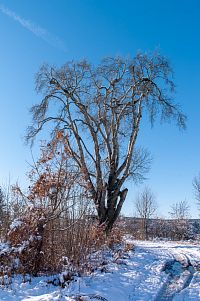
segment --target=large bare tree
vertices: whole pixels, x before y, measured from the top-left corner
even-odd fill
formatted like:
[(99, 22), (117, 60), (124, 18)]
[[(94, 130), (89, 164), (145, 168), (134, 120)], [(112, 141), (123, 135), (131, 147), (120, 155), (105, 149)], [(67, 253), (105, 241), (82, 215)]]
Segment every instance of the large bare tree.
[(98, 66), (94, 66), (85, 61), (76, 62), (70, 61), (60, 68), (56, 68), (45, 65), (41, 67), (36, 78), (36, 90), (44, 95), (42, 101), (31, 108), (34, 123), (28, 128), (27, 137), (28, 141), (32, 140), (47, 124), (51, 123), (52, 135), (61, 130), (66, 138), (66, 148), (84, 176), (87, 188), (96, 206), (100, 224), (104, 224), (107, 231), (111, 229), (119, 214), (126, 197), (128, 189), (124, 187), (126, 179), (141, 180), (148, 169), (149, 158), (145, 150), (136, 150), (136, 142), (143, 114), (148, 114), (153, 124), (156, 115), (160, 115), (162, 120), (174, 119), (178, 126), (185, 128), (185, 117), (180, 110), (178, 105), (172, 101), (174, 86), (172, 79), (172, 72), (168, 60), (158, 54), (148, 55), (138, 54), (134, 59), (128, 59), (119, 57), (103, 59)]

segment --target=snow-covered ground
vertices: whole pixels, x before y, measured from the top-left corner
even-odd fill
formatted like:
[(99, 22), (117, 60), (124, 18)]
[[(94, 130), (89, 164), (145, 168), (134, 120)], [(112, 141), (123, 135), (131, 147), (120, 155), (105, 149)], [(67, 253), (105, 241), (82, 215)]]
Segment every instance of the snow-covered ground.
[(115, 258), (107, 256), (108, 263), (95, 271), (90, 275), (78, 278), (67, 287), (63, 289), (48, 283), (51, 278), (51, 280), (56, 276), (48, 277), (44, 277), (32, 278), (30, 282), (23, 283), (19, 276), (12, 280), (12, 283), (0, 288), (0, 300), (42, 301), (57, 300), (65, 300), (70, 301), (74, 300), (81, 301), (95, 300), (122, 301), (148, 301), (152, 300), (157, 301), (168, 301), (173, 300), (178, 301), (182, 300), (193, 301), (200, 300), (200, 245), (186, 242), (179, 243), (162, 241), (156, 242), (133, 241), (135, 246), (134, 250), (131, 250), (126, 253), (121, 254), (121, 257), (115, 256)]

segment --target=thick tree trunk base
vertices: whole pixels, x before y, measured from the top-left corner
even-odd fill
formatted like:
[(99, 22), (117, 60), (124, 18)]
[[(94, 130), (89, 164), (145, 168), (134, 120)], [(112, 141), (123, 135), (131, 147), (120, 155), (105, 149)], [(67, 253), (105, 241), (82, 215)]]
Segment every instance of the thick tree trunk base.
[(110, 200), (110, 204), (108, 201), (108, 205), (106, 209), (105, 206), (103, 211), (102, 212), (102, 208), (99, 207), (98, 211), (99, 225), (103, 227), (106, 234), (107, 236), (110, 233), (114, 225), (120, 214), (121, 210), (122, 207), (127, 195), (128, 189), (126, 188), (121, 191), (115, 199)]

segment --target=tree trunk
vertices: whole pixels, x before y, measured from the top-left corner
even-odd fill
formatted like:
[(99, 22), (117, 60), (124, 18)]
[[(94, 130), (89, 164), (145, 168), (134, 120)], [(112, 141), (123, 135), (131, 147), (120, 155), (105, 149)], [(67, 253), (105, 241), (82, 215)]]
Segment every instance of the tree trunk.
[(37, 276), (38, 272), (40, 271), (42, 258), (43, 258), (42, 250), (44, 235), (44, 224), (45, 224), (44, 220), (40, 220), (38, 224), (38, 235), (41, 237), (40, 240), (39, 239), (37, 243), (36, 241), (36, 248), (33, 260), (33, 272), (32, 270), (33, 276)]
[(148, 219), (145, 219), (145, 240), (148, 240)]
[[(122, 207), (127, 195), (128, 189), (123, 189), (125, 190), (120, 191), (117, 196), (114, 197), (108, 201), (107, 202), (107, 206), (104, 206), (102, 205), (97, 208), (98, 212), (99, 224), (104, 226), (104, 230), (107, 235), (111, 232), (111, 231), (115, 222), (119, 216)], [(101, 201), (101, 205), (103, 203), (102, 199)], [(112, 194), (115, 195), (115, 193)], [(105, 205), (105, 200), (104, 203)]]

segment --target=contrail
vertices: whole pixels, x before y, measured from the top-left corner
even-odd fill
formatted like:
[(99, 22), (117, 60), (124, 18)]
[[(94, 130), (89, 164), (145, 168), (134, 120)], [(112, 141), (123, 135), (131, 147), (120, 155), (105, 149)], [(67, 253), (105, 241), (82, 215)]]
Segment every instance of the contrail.
[(46, 42), (55, 47), (60, 49), (64, 51), (67, 51), (67, 49), (64, 43), (59, 37), (55, 36), (47, 31), (47, 30), (35, 24), (31, 21), (23, 18), (18, 15), (13, 11), (12, 11), (4, 6), (5, 5), (0, 4), (0, 12), (1, 12), (20, 24), (22, 26), (31, 32), (36, 36), (42, 39)]

